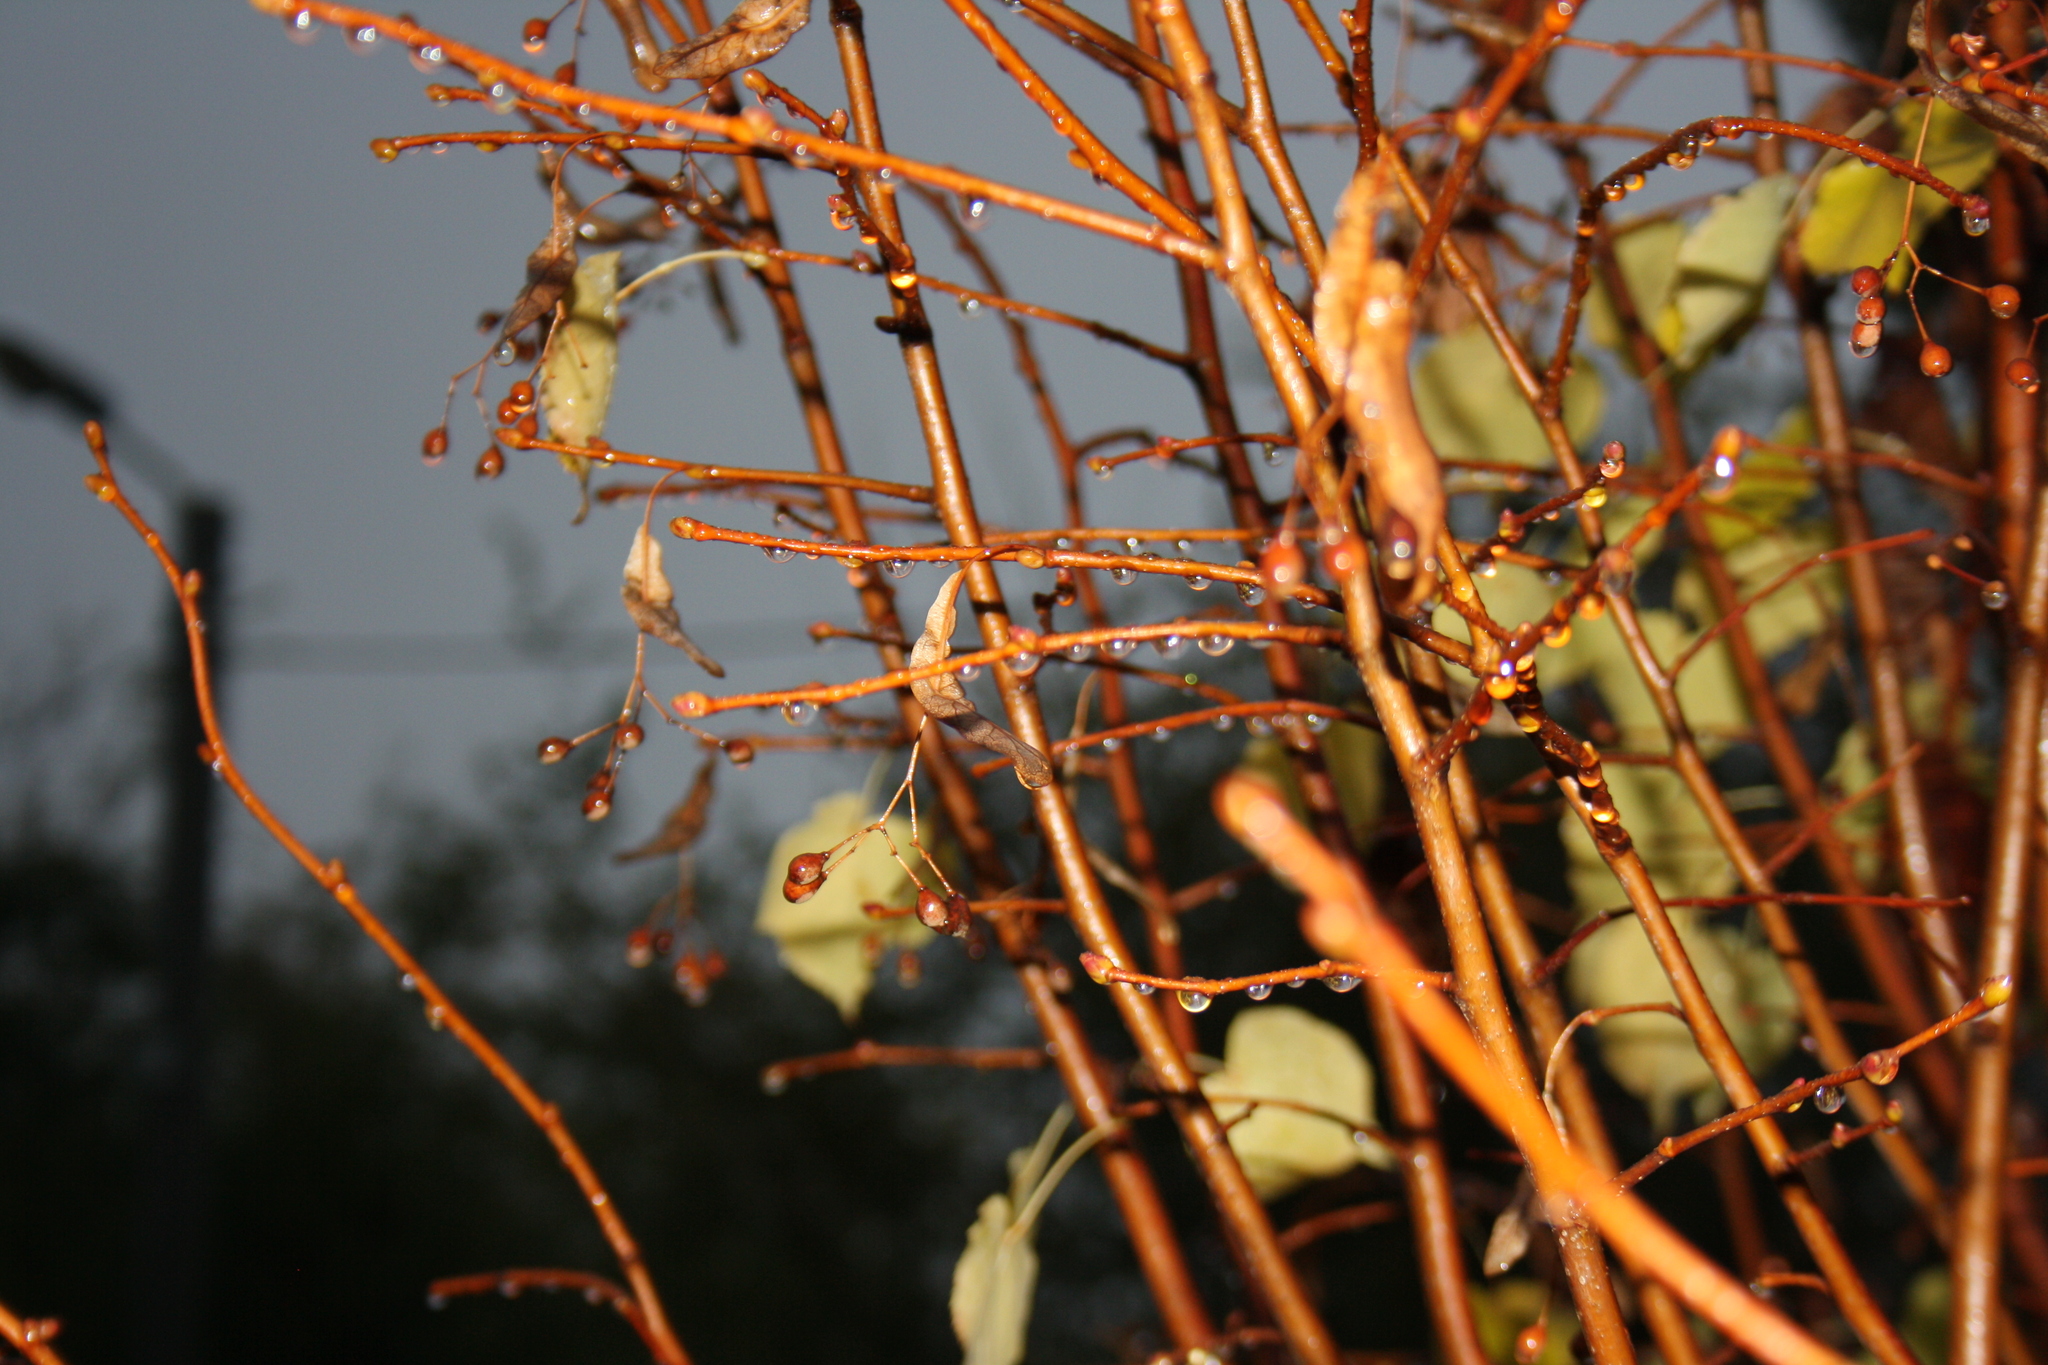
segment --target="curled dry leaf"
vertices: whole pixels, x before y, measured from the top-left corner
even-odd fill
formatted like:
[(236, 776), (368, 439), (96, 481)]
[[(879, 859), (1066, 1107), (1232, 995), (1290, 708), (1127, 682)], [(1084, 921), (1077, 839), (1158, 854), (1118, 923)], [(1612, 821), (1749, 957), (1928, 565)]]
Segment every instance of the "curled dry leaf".
[(1482, 1273), (1489, 1278), (1497, 1277), (1510, 1269), (1526, 1255), (1532, 1242), (1532, 1202), (1533, 1188), (1526, 1175), (1518, 1182), (1514, 1195), (1494, 1221), (1482, 1257)]
[(700, 768), (688, 792), (667, 817), (661, 829), (645, 844), (613, 855), (616, 862), (629, 862), (670, 854), (679, 854), (690, 849), (701, 836), (707, 823), (714, 791), (716, 770), (724, 760), (714, 752)]
[(713, 81), (764, 61), (778, 53), (808, 21), (810, 14), (810, 0), (744, 0), (723, 22), (665, 53), (654, 67), (655, 73), (666, 78)]
[(570, 285), (578, 264), (574, 209), (565, 186), (557, 179), (553, 187), (553, 210), (551, 228), (545, 240), (530, 254), (526, 266), (527, 283), (501, 322), (500, 340), (508, 339), (553, 312)]
[[(1040, 751), (980, 714), (967, 697), (956, 674), (944, 673), (912, 682), (912, 693), (927, 714), (951, 727), (968, 740), (1012, 759), (1017, 779), (1027, 787), (1037, 789), (1053, 781), (1053, 768)], [(956, 623), (955, 602), (965, 569), (956, 571), (941, 588), (928, 614), (924, 631), (913, 648), (910, 661), (913, 668), (940, 663), (951, 657), (950, 637)]]
[(1929, 44), (1926, 0), (1917, 0), (1909, 18), (1907, 39), (1932, 90), (1946, 103), (2008, 138), (2014, 147), (2037, 164), (2048, 166), (2048, 130), (2039, 119), (2039, 106), (2028, 105), (2015, 110), (1966, 83), (1953, 83), (1944, 76)]
[(637, 530), (624, 569), (621, 596), (626, 609), (641, 631), (684, 651), (696, 664), (715, 677), (725, 677), (725, 669), (700, 649), (682, 629), (672, 587), (664, 571), (662, 550), (643, 523)]
[(1379, 179), (1371, 169), (1357, 174), (1339, 205), (1339, 220), (1314, 302), (1314, 325), (1319, 367), (1339, 403), (1362, 456), (1368, 480), (1369, 502), (1382, 575), (1404, 586), (1401, 597), (1418, 602), (1434, 587), (1434, 577), (1420, 570), (1445, 521), (1445, 501), (1438, 458), (1419, 419), (1410, 386), (1409, 361), (1413, 335), (1412, 303), (1405, 270), (1396, 262), (1375, 257), (1373, 240)]

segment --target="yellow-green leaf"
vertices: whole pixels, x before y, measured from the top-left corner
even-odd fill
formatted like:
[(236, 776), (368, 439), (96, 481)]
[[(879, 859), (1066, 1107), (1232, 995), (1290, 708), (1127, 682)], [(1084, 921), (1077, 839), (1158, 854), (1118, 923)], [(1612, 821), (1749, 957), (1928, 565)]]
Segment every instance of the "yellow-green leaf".
[[(1416, 365), (1413, 384), (1417, 412), (1426, 433), (1439, 456), (1529, 467), (1548, 467), (1554, 462), (1547, 442), (1491, 338), (1476, 322), (1440, 338)], [(1575, 445), (1586, 442), (1597, 430), (1604, 411), (1604, 389), (1598, 373), (1591, 364), (1576, 356), (1562, 393), (1566, 426)]]
[[(1830, 565), (1811, 570), (1756, 603), (1741, 619), (1762, 658), (1771, 659), (1803, 641), (1824, 633), (1839, 615), (1844, 597), (1840, 570)], [(1740, 598), (1747, 600), (1795, 566), (1828, 549), (1833, 542), (1822, 530), (1814, 528), (1773, 536), (1751, 535), (1725, 551), (1723, 557)], [(1706, 628), (1720, 618), (1702, 573), (1690, 565), (1679, 573), (1674, 588), (1674, 604)]]
[(956, 1263), (949, 1300), (951, 1323), (965, 1354), (964, 1365), (1017, 1365), (1024, 1353), (1038, 1263), (1032, 1240), (1035, 1221), (1050, 1193), (1090, 1141), (1085, 1137), (1055, 1161), (1056, 1145), (1073, 1117), (1064, 1103), (1054, 1112), (1034, 1146), (1013, 1151), (1007, 1160), (1012, 1180), (1008, 1191), (985, 1198), (968, 1233), (965, 1249)]
[[(1229, 1141), (1261, 1199), (1274, 1199), (1309, 1181), (1337, 1175), (1361, 1162), (1383, 1167), (1392, 1164), (1392, 1154), (1378, 1143), (1357, 1139), (1354, 1129), (1372, 1123), (1374, 1078), (1371, 1066), (1348, 1033), (1296, 1007), (1275, 1005), (1245, 1008), (1231, 1023), (1226, 1039), (1223, 1069), (1204, 1078), (1201, 1087), (1229, 1128)], [(1283, 1101), (1249, 1107), (1244, 1101)]]
[[(1850, 159), (1824, 172), (1799, 236), (1800, 252), (1808, 268), (1819, 274), (1842, 274), (1865, 265), (1879, 266), (1896, 248), (1906, 213), (1907, 183), (1881, 168)], [(1927, 104), (1933, 105), (1922, 162), (1929, 172), (1961, 191), (1973, 191), (1989, 173), (1997, 158), (1997, 138), (1968, 115), (1940, 101), (1915, 99), (1902, 103), (1892, 113), (1900, 156), (1910, 156), (1918, 142)], [(1912, 222), (1906, 236), (1916, 246), (1929, 226), (1953, 207), (1944, 197), (1922, 186), (1912, 193)], [(1907, 265), (1902, 252), (1887, 282), (1893, 291), (1903, 288)]]
[(1675, 257), (1675, 276), (1669, 299), (1653, 317), (1652, 332), (1661, 347), (1679, 369), (1694, 369), (1720, 341), (1757, 311), (1775, 266), (1786, 213), (1797, 187), (1791, 176), (1783, 173), (1758, 179), (1733, 195), (1718, 197), (1705, 217), (1686, 232)]
[[(782, 963), (800, 980), (828, 998), (849, 1021), (857, 1014), (874, 978), (867, 947), (872, 940), (885, 946), (918, 947), (932, 936), (913, 916), (876, 921), (861, 909), (868, 902), (900, 907), (915, 895), (911, 881), (889, 853), (879, 833), (871, 835), (836, 866), (811, 898), (797, 905), (785, 900), (781, 890), (790, 859), (801, 853), (826, 851), (872, 820), (867, 804), (859, 794), (848, 792), (828, 797), (815, 804), (809, 819), (785, 832), (774, 845), (760, 897), (755, 928), (778, 941)], [(907, 817), (894, 816), (885, 827), (900, 849), (909, 849), (910, 829)]]
[[(1638, 319), (1656, 320), (1669, 300), (1677, 275), (1679, 249), (1685, 235), (1684, 225), (1676, 218), (1659, 218), (1615, 225), (1613, 232), (1613, 252)], [(1619, 317), (1602, 281), (1596, 276), (1584, 302), (1584, 324), (1588, 337), (1605, 348), (1619, 351), (1624, 343)]]
[(541, 398), (551, 438), (566, 444), (585, 446), (603, 435), (617, 362), (617, 318), (614, 300), (617, 290), (620, 253), (613, 251), (587, 257), (579, 263), (567, 295), (568, 316), (552, 337), (541, 375)]
[[(1796, 1002), (1781, 965), (1769, 946), (1738, 927), (1706, 923), (1702, 911), (1681, 908), (1668, 911), (1695, 971), (1743, 1059), (1753, 1072), (1765, 1071), (1787, 1053), (1800, 1029)], [(1658, 1131), (1669, 1131), (1681, 1121), (1680, 1102), (1691, 1098), (1717, 1108), (1725, 1102), (1685, 1023), (1670, 1014), (1646, 1012), (1618, 1015), (1599, 1024), (1595, 1033), (1605, 1067), (1625, 1089), (1644, 1102)], [(1595, 932), (1572, 956), (1568, 977), (1571, 999), (1580, 1008), (1603, 1008), (1619, 1004), (1677, 1001), (1667, 977), (1639, 923), (1624, 917)], [(1618, 889), (1608, 892), (1608, 904), (1619, 899)], [(1664, 894), (1680, 894), (1659, 881)]]
[(1014, 1365), (1023, 1359), (1038, 1263), (1030, 1236), (1009, 1237), (1017, 1211), (1010, 1195), (998, 1192), (985, 1198), (967, 1235), (966, 1247), (955, 1268), (949, 1304), (954, 1330), (964, 1350), (964, 1365)]

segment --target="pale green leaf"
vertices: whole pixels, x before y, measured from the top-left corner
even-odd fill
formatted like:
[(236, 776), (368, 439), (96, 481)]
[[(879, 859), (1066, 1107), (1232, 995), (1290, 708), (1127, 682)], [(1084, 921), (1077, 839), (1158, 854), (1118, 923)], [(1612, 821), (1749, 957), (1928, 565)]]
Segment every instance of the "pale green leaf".
[(579, 263), (566, 297), (568, 316), (553, 334), (542, 368), (540, 394), (551, 438), (566, 444), (585, 446), (603, 435), (617, 363), (617, 317), (613, 299), (617, 293), (620, 253), (615, 251), (588, 256)]
[[(1424, 430), (1440, 456), (1527, 467), (1547, 467), (1554, 463), (1548, 444), (1490, 336), (1476, 323), (1440, 337), (1418, 363), (1412, 379), (1416, 408)], [(1565, 424), (1575, 446), (1589, 440), (1599, 426), (1604, 410), (1604, 389), (1598, 373), (1591, 364), (1576, 357), (1562, 393)]]
[[(869, 835), (856, 851), (836, 865), (811, 899), (792, 905), (780, 893), (790, 859), (803, 852), (824, 852), (873, 819), (864, 798), (855, 793), (841, 793), (816, 802), (809, 819), (783, 833), (771, 852), (754, 926), (777, 941), (783, 963), (800, 980), (827, 997), (849, 1022), (857, 1013), (874, 979), (867, 948), (871, 940), (886, 946), (919, 947), (933, 935), (912, 916), (878, 921), (861, 909), (868, 902), (900, 907), (914, 896), (914, 885), (889, 853), (880, 833)], [(909, 820), (898, 814), (885, 827), (900, 849), (909, 849)]]
[(1654, 317), (1653, 334), (1678, 369), (1694, 369), (1717, 343), (1757, 311), (1774, 271), (1786, 213), (1797, 187), (1791, 176), (1783, 173), (1758, 179), (1734, 194), (1717, 198), (1706, 216), (1687, 231), (1677, 253), (1670, 298)]
[[(1876, 885), (1884, 870), (1883, 842), (1889, 820), (1883, 796), (1874, 796), (1846, 809), (1835, 817), (1834, 825), (1851, 848), (1858, 878), (1867, 885)], [(1880, 776), (1882, 770), (1875, 757), (1868, 731), (1860, 724), (1844, 730), (1824, 780), (1838, 800), (1863, 791)]]
[[(1894, 253), (1906, 217), (1907, 183), (1881, 168), (1846, 159), (1823, 174), (1799, 236), (1800, 253), (1808, 268), (1818, 274), (1842, 274), (1865, 265), (1877, 266)], [(1997, 160), (1996, 136), (1963, 112), (1935, 99), (1923, 163), (1929, 172), (1963, 192), (1976, 190)], [(1922, 186), (1912, 193), (1913, 208), (1908, 240), (1917, 245), (1929, 226), (1953, 207), (1944, 197)], [(1928, 101), (1917, 99), (1903, 102), (1892, 114), (1900, 155), (1909, 157), (1919, 140), (1921, 123)], [(1887, 283), (1894, 292), (1903, 287), (1907, 265), (1902, 252)]]
[[(1768, 660), (1826, 631), (1841, 613), (1844, 592), (1840, 570), (1830, 564), (1808, 571), (1758, 602), (1741, 618), (1760, 655)], [(1817, 528), (1773, 536), (1754, 535), (1727, 549), (1722, 556), (1740, 598), (1746, 601), (1789, 570), (1829, 548), (1833, 541)], [(1705, 628), (1720, 618), (1702, 573), (1690, 565), (1679, 573), (1674, 588), (1674, 604)]]
[[(1385, 1168), (1393, 1157), (1382, 1145), (1354, 1137), (1354, 1128), (1372, 1124), (1374, 1080), (1372, 1067), (1348, 1033), (1299, 1009), (1276, 1005), (1247, 1007), (1234, 1018), (1226, 1036), (1224, 1068), (1202, 1079), (1202, 1088), (1229, 1129), (1229, 1142), (1261, 1199), (1275, 1199), (1309, 1181), (1338, 1175), (1361, 1161)], [(1261, 1104), (1247, 1112), (1245, 1101), (1279, 1101), (1320, 1111), (1316, 1114), (1278, 1104)]]
[[(1649, 323), (1659, 317), (1669, 299), (1677, 276), (1679, 248), (1686, 232), (1682, 223), (1674, 218), (1659, 218), (1615, 225), (1613, 240), (1614, 255), (1637, 317)], [(1611, 350), (1622, 350), (1624, 340), (1618, 314), (1602, 282), (1597, 276), (1584, 301), (1584, 324), (1589, 338)]]
[(996, 1193), (984, 1200), (968, 1233), (965, 1250), (955, 1266), (949, 1302), (953, 1327), (965, 1353), (963, 1365), (1015, 1365), (1023, 1359), (1038, 1265), (1035, 1249), (1028, 1235), (1009, 1237), (1017, 1211), (1010, 1194)]
[[(1785, 1055), (1799, 1034), (1797, 1003), (1777, 957), (1768, 946), (1735, 927), (1705, 923), (1703, 912), (1679, 908), (1668, 912), (1709, 999), (1751, 1072), (1765, 1071)], [(1680, 1119), (1679, 1102), (1689, 1099), (1726, 1103), (1684, 1022), (1673, 1015), (1646, 1012), (1620, 1015), (1601, 1022), (1595, 1031), (1604, 1066), (1625, 1089), (1645, 1103), (1657, 1131), (1670, 1131)], [(1583, 1010), (1632, 1003), (1677, 1001), (1667, 977), (1639, 922), (1623, 917), (1600, 929), (1573, 953), (1567, 978), (1573, 1003)]]

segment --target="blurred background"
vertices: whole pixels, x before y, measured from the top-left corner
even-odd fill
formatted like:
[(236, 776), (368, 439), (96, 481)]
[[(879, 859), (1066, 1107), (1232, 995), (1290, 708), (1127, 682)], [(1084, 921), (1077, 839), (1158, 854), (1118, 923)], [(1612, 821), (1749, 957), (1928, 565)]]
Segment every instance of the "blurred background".
[[(762, 1093), (762, 1065), (854, 1039), (1016, 1045), (1036, 1039), (1007, 973), (935, 943), (915, 988), (884, 982), (855, 1028), (782, 970), (751, 924), (769, 844), (820, 797), (870, 780), (872, 755), (776, 754), (727, 772), (695, 866), (703, 938), (732, 964), (703, 1007), (625, 959), (626, 937), (675, 879), (671, 865), (616, 867), (610, 855), (645, 840), (691, 779), (698, 752), (659, 733), (626, 767), (612, 820), (591, 826), (577, 812), (585, 764), (535, 765), (535, 742), (604, 721), (631, 675), (632, 632), (614, 594), (631, 524), (623, 505), (572, 529), (575, 490), (548, 457), (514, 456), (498, 481), (470, 478), (485, 429), (459, 400), (444, 464), (419, 459), (447, 375), (483, 353), (476, 317), (508, 306), (547, 221), (545, 196), (523, 152), (369, 155), (370, 138), (492, 125), (474, 106), (435, 107), (401, 51), (355, 52), (333, 31), (304, 48), (243, 4), (0, 3), (0, 117), (11, 212), (0, 223), (0, 446), (10, 454), (0, 568), (0, 1301), (62, 1322), (73, 1361), (636, 1359), (625, 1327), (570, 1297), (426, 1303), (430, 1278), (517, 1264), (610, 1268), (590, 1220), (540, 1137), (240, 809), (208, 801), (174, 702), (184, 687), (163, 580), (123, 522), (84, 491), (83, 419), (105, 419), (130, 493), (211, 575), (226, 727), (251, 781), (322, 855), (339, 855), (401, 936), (568, 1116), (641, 1237), (685, 1340), (700, 1360), (952, 1360), (945, 1288), (973, 1211), (1058, 1099), (1047, 1074), (853, 1073)], [(650, 291), (631, 319), (608, 436), (622, 449), (767, 466), (808, 462), (770, 320), (739, 273), (727, 273), (740, 337), (728, 341), (695, 280)], [(893, 149), (1118, 209), (939, 5), (877, 0), (867, 16)], [(684, 621), (742, 690), (866, 672), (865, 647), (815, 648), (805, 627), (857, 616), (832, 560), (771, 566), (739, 546), (670, 548)], [(1145, 1295), (1091, 1165), (1079, 1169), (1047, 1216), (1033, 1360), (1126, 1360), (1155, 1345)], [(1054, 524), (1052, 465), (994, 320), (943, 315), (939, 343), (986, 519), (1015, 528)], [(798, 277), (855, 469), (920, 480), (925, 461), (874, 281), (826, 270)], [(1177, 345), (1179, 312), (1166, 265), (994, 209), (980, 239), (1019, 296)], [(1035, 332), (1072, 430), (1195, 431), (1199, 419), (1179, 377), (1076, 333)], [(1427, 1347), (1401, 1223), (1329, 1242), (1314, 1266), (1347, 1345), (1410, 1355)], [(1144, 757), (1177, 881), (1235, 861), (1206, 815), (1206, 786), (1242, 738), (1201, 735)], [(1453, 98), (1467, 59), (1429, 7), (1385, 4), (1377, 20), (1383, 97), (1404, 117)], [(1190, 959), (1217, 973), (1301, 959), (1286, 913), (1256, 887), (1189, 920)], [(1014, 15), (1003, 27), (1122, 154), (1147, 166), (1129, 93)], [(1097, 523), (1202, 525), (1221, 511), (1208, 487), (1147, 465), (1087, 490)], [(1717, 62), (1661, 67), (1613, 116), (1659, 127), (1742, 107), (1737, 73)], [(1327, 81), (1282, 5), (1256, 5), (1285, 120), (1337, 118)], [(1787, 338), (1764, 327), (1715, 371), (1715, 404), (1768, 414), (1782, 402)], [(427, 0), (418, 18), (450, 36), (513, 55), (528, 11), (487, 0)], [(1215, 1294), (1231, 1273), (1169, 1132), (1153, 1133), (1158, 1167)], [(770, 74), (826, 110), (843, 102), (822, 19), (775, 59)], [(843, 251), (822, 210), (827, 178), (771, 169), (791, 245)], [(1791, 0), (1772, 6), (1781, 47), (1852, 56), (1882, 41)], [(1693, 7), (1663, 0), (1592, 7), (1582, 34), (1650, 40)], [(1562, 53), (1550, 83), (1568, 115), (1619, 68), (1612, 57)], [(1341, 140), (1302, 140), (1298, 160), (1317, 203), (1333, 204), (1351, 160)], [(1246, 335), (1227, 338), (1245, 425), (1278, 418)], [(1499, 163), (1510, 189), (1540, 205), (1561, 199), (1548, 155), (1517, 148)], [(580, 55), (587, 84), (629, 88), (617, 42), (597, 15)], [(1179, 589), (1121, 590), (1119, 612), (1168, 614), (1201, 605)], [(929, 271), (969, 279), (923, 210), (911, 212)], [(696, 684), (678, 655), (649, 671), (658, 696)], [(920, 613), (941, 576), (926, 568), (902, 584), (906, 614)], [(1250, 687), (1257, 666), (1243, 656), (1197, 666)], [(1303, 1000), (1363, 1035), (1354, 999)], [(1786, 107), (1811, 104), (1821, 79), (1787, 71)], [(1317, 1200), (1354, 1199), (1386, 1177), (1363, 1170)], [(1646, 429), (1618, 396), (1602, 436)], [(1023, 807), (995, 781), (992, 808), (1012, 825)], [(568, 59), (568, 17), (537, 66)], [(1046, 670), (1055, 715), (1072, 680)], [(1229, 1009), (1201, 1021), (1216, 1050)]]

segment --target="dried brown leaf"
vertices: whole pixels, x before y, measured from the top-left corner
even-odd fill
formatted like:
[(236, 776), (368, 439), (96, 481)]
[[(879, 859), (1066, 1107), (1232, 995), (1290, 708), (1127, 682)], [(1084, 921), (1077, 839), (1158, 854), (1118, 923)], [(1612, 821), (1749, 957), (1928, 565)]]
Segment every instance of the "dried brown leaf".
[(714, 791), (716, 770), (725, 761), (714, 753), (700, 768), (688, 792), (667, 817), (661, 829), (646, 844), (613, 855), (616, 862), (628, 862), (687, 851), (701, 836), (707, 823)]
[(620, 595), (627, 611), (641, 631), (684, 651), (696, 664), (715, 677), (725, 677), (724, 667), (704, 653), (682, 629), (672, 587), (664, 571), (661, 549), (643, 523), (637, 530), (625, 567)]
[(553, 221), (548, 235), (527, 259), (527, 283), (500, 324), (500, 340), (507, 339), (553, 312), (573, 280), (578, 260), (574, 209), (565, 188), (557, 178), (553, 191)]
[(1531, 1187), (1525, 1178), (1518, 1186), (1508, 1205), (1502, 1209), (1492, 1226), (1482, 1258), (1482, 1273), (1489, 1278), (1497, 1277), (1510, 1269), (1526, 1255), (1532, 1243)]
[(665, 53), (654, 67), (655, 73), (666, 78), (713, 81), (775, 56), (808, 21), (811, 0), (744, 0), (723, 22)]
[[(974, 743), (1012, 758), (1018, 780), (1028, 788), (1041, 788), (1053, 781), (1053, 770), (1043, 753), (980, 714), (968, 699), (956, 674), (944, 673), (912, 682), (913, 695), (928, 715), (943, 722)], [(955, 599), (966, 570), (958, 570), (945, 582), (929, 611), (924, 631), (911, 651), (911, 667), (921, 667), (946, 661), (951, 655), (950, 637), (956, 622)]]
[(1313, 306), (1318, 363), (1338, 401), (1365, 463), (1374, 536), (1381, 549), (1380, 568), (1385, 577), (1406, 584), (1405, 597), (1417, 602), (1432, 589), (1434, 578), (1420, 571), (1444, 524), (1445, 502), (1438, 459), (1421, 424), (1410, 387), (1409, 360), (1414, 328), (1407, 273), (1397, 262), (1375, 257), (1373, 237), (1381, 186), (1375, 171), (1359, 171), (1339, 205), (1339, 219)]

